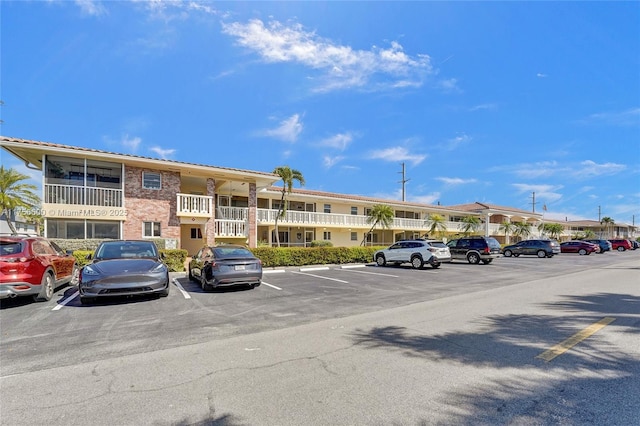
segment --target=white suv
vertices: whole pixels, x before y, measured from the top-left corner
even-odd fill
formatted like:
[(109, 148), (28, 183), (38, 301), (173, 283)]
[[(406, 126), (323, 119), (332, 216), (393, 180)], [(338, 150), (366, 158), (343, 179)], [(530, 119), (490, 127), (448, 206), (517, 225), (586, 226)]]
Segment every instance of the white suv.
[[(395, 243), (388, 248), (379, 250), (374, 253), (373, 259), (378, 266), (386, 266), (387, 264), (398, 265), (404, 263), (411, 263), (412, 267), (416, 269), (422, 268), (425, 264), (429, 264), (433, 268), (440, 268), (441, 262), (433, 252), (435, 248), (431, 246), (429, 242), (422, 240), (403, 240)], [(450, 254), (448, 260), (450, 262)]]

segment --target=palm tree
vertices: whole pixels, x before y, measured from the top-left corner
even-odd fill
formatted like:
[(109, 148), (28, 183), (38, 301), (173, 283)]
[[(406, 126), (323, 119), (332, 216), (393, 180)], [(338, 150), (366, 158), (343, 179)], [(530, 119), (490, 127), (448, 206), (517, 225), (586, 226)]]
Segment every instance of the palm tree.
[(22, 182), (30, 177), (19, 172), (11, 168), (6, 170), (4, 166), (0, 166), (0, 205), (2, 214), (4, 214), (8, 225), (12, 233), (17, 233), (14, 225), (11, 220), (11, 213), (15, 208), (20, 207), (26, 209), (34, 210), (40, 203), (40, 199), (35, 193), (37, 187), (33, 184)]
[(278, 224), (279, 219), (284, 218), (286, 214), (287, 202), (287, 195), (291, 193), (294, 181), (298, 181), (301, 186), (305, 185), (304, 177), (300, 171), (292, 169), (288, 166), (281, 166), (275, 168), (273, 172), (281, 178), (283, 183), (282, 194), (278, 212), (275, 221), (275, 230), (277, 246), (280, 247)]
[(429, 227), (428, 234), (436, 233), (441, 236), (447, 231), (447, 227), (444, 216), (437, 214), (429, 214), (425, 221), (425, 225)]
[(366, 221), (368, 223), (372, 223), (370, 230), (365, 234), (363, 239), (361, 243), (361, 247), (365, 244), (367, 236), (372, 233), (373, 229), (379, 224), (384, 228), (389, 228), (392, 223), (395, 216), (395, 213), (391, 207), (387, 205), (381, 204), (375, 204), (369, 212)]
[(515, 227), (514, 223), (509, 220), (504, 220), (500, 225), (498, 230), (503, 232), (505, 236), (505, 242), (509, 244), (509, 240), (508, 238), (510, 233), (514, 232)]
[(611, 238), (611, 233), (609, 232), (609, 228), (616, 224), (615, 223), (613, 219), (609, 217), (603, 217), (600, 223), (605, 226), (605, 230), (607, 234), (607, 237)]
[(468, 215), (464, 217), (460, 223), (459, 228), (463, 233), (466, 236), (473, 233), (477, 232), (481, 225), (481, 222), (479, 218), (475, 216)]
[(531, 232), (531, 224), (527, 222), (515, 222), (514, 224), (515, 228), (513, 232), (517, 236), (521, 238), (526, 238), (530, 236)]
[(558, 223), (544, 223), (540, 225), (538, 229), (544, 234), (549, 234), (550, 238), (558, 239), (560, 235), (564, 230), (564, 228), (562, 224)]

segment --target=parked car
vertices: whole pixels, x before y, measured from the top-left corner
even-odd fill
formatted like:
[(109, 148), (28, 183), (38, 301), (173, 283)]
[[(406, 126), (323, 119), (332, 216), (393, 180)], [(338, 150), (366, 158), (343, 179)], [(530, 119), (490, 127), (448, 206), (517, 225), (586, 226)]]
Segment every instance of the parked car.
[(609, 241), (611, 242), (612, 246), (612, 250), (624, 251), (633, 249), (633, 247), (629, 239), (610, 239)]
[(113, 240), (103, 242), (98, 246), (93, 256), (88, 257), (93, 261), (81, 269), (78, 282), (81, 304), (89, 304), (95, 302), (99, 298), (107, 297), (156, 294), (162, 296), (168, 296), (170, 283), (168, 268), (163, 262), (160, 254), (154, 242), (145, 240)]
[(74, 282), (78, 276), (78, 268), (75, 257), (70, 253), (66, 253), (53, 242), (39, 236), (13, 236), (0, 236), (0, 299), (22, 296), (32, 296), (35, 301), (47, 301), (51, 299), (55, 290), (61, 286)]
[(424, 240), (403, 240), (395, 243), (387, 248), (376, 251), (373, 256), (373, 260), (379, 266), (385, 266), (389, 264), (394, 265), (399, 265), (403, 263), (411, 263), (412, 267), (416, 269), (422, 268), (425, 264), (429, 264), (433, 268), (440, 268), (441, 262), (435, 254), (439, 249), (438, 247), (432, 247), (431, 243)]
[(605, 239), (587, 239), (583, 240), (591, 243), (596, 244), (600, 247), (600, 249), (599, 253), (603, 253), (607, 251), (611, 251), (612, 250), (612, 246), (611, 242)]
[(596, 253), (600, 250), (598, 245), (587, 242), (585, 241), (576, 240), (572, 241), (568, 241), (560, 243), (561, 249), (561, 253), (577, 253), (581, 255), (588, 255), (592, 253)]
[(636, 240), (630, 240), (633, 246), (633, 250), (635, 250), (639, 248), (640, 248), (640, 242), (639, 242)]
[(437, 258), (441, 263), (447, 263), (452, 261), (450, 250), (448, 246), (442, 241), (438, 240), (424, 240), (431, 248), (429, 249)]
[(472, 264), (477, 264), (481, 262), (485, 264), (489, 264), (496, 258), (501, 257), (501, 247), (499, 242), (493, 237), (481, 236), (471, 236), (452, 240), (447, 243), (450, 249), (451, 255), (453, 260), (465, 260)]
[(204, 291), (209, 291), (215, 288), (226, 286), (245, 285), (254, 288), (261, 285), (263, 273), (261, 260), (245, 247), (237, 245), (226, 245), (213, 247), (203, 247), (192, 259), (189, 263), (188, 278), (199, 283)]
[(502, 250), (505, 257), (510, 257), (512, 256), (517, 257), (521, 255), (535, 255), (542, 259), (546, 257), (550, 258), (560, 253), (560, 245), (556, 240), (546, 239), (533, 239), (529, 240), (524, 240), (512, 245), (505, 246)]

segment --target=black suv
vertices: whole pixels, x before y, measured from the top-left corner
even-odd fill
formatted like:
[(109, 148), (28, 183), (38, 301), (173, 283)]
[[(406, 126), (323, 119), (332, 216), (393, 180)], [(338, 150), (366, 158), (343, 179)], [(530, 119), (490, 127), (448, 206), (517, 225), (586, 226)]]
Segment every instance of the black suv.
[(494, 237), (478, 236), (471, 236), (469, 237), (464, 237), (452, 240), (447, 243), (450, 249), (451, 255), (453, 260), (466, 260), (472, 264), (477, 264), (481, 261), (485, 264), (489, 264), (496, 258), (500, 257), (501, 249), (500, 243)]

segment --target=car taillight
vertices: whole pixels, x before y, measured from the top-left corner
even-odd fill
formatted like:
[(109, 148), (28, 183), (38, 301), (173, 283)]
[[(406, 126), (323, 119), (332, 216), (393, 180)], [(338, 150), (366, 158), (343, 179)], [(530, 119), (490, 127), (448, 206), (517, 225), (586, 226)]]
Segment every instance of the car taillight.
[(11, 258), (2, 258), (1, 260), (2, 262), (15, 263), (24, 263), (32, 260), (34, 258), (32, 257), (13, 257)]
[(437, 252), (437, 249), (433, 247), (429, 247), (428, 250), (429, 251), (433, 253)]
[(491, 250), (490, 247), (485, 247), (484, 249), (484, 253), (486, 254), (490, 254)]

